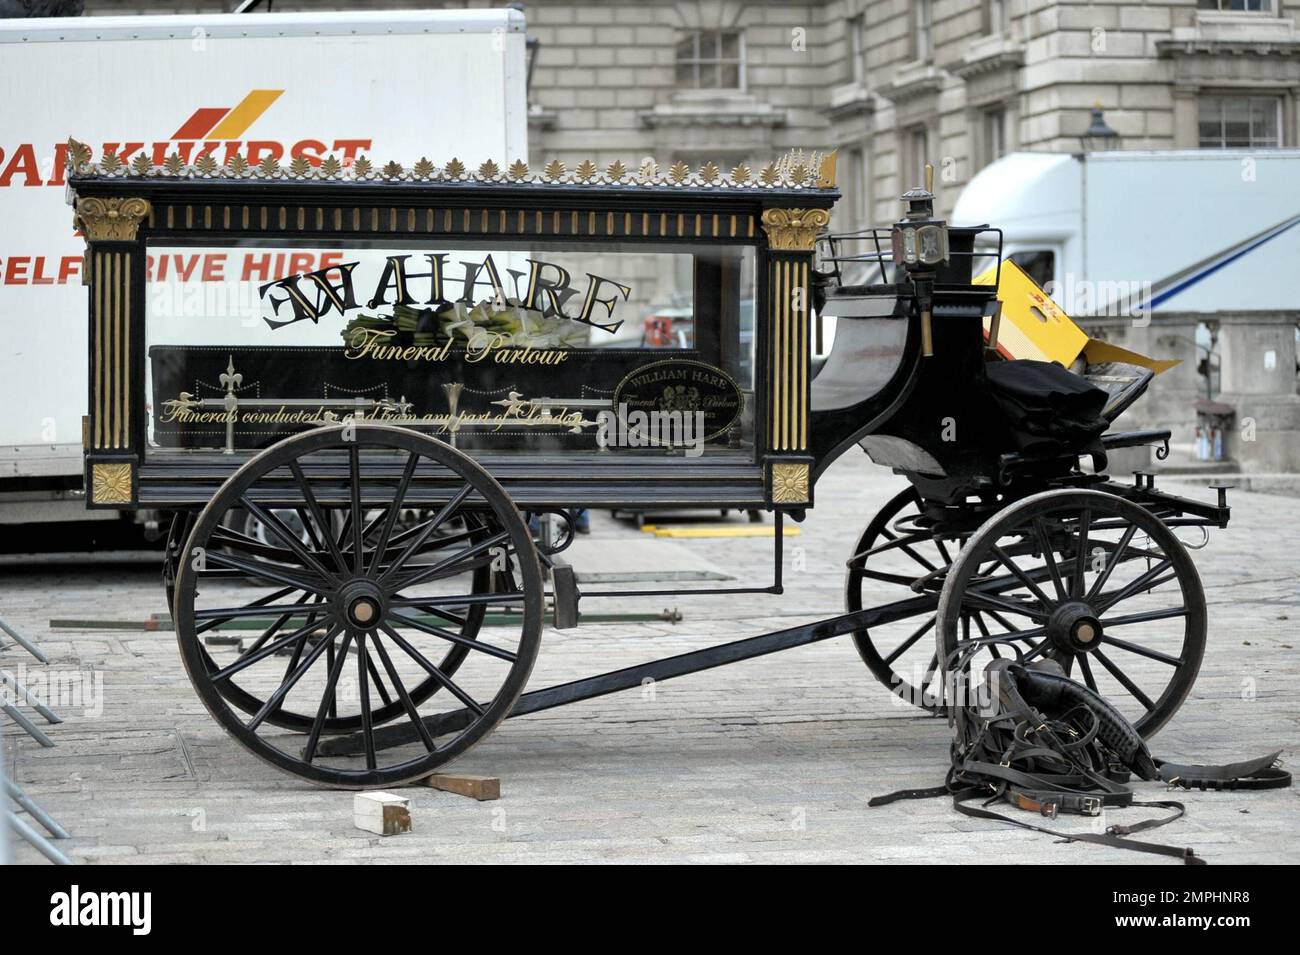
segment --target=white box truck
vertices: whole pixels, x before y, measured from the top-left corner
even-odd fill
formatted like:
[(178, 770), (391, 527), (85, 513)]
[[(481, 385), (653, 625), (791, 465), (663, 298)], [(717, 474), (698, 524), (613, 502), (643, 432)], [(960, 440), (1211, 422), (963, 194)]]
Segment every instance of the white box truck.
[[(130, 162), (143, 155), (159, 166), (173, 152), (189, 163), (206, 152), (223, 163), (236, 152), (255, 164), (269, 154), (285, 164), (300, 156), (314, 163), (330, 153), (347, 163), (364, 154), (377, 163), (459, 159), (472, 169), (485, 160), (527, 160), (526, 47), (524, 16), (517, 10), (446, 11), (71, 18), (0, 21), (0, 89), (5, 90), (0, 122), (0, 477), (0, 525), (115, 517), (113, 512), (85, 510), (82, 490), (81, 423), (87, 402), (87, 339), (81, 239), (74, 232), (65, 194), (66, 149), (70, 137)], [(273, 258), (245, 265), (293, 273), (301, 263)], [(175, 267), (202, 267), (201, 255)]]
[(985, 167), (967, 184), (956, 204), (952, 221), (960, 225), (988, 223), (1005, 230), (1005, 251), (1073, 317), (1132, 315), (1141, 321), (1153, 313), (1294, 310), (1300, 294), (1300, 149), (1202, 149), (1190, 150), (1100, 152), (1083, 154), (1015, 152)]

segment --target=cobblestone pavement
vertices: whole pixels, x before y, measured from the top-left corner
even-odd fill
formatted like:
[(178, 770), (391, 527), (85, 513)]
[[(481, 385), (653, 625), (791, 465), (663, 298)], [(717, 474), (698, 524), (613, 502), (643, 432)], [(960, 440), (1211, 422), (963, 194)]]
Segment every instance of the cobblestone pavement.
[[(58, 671), (103, 674), (102, 714), (63, 704), (65, 723), (51, 730), (58, 747), (44, 751), (9, 727), (9, 772), (74, 834), (65, 850), (82, 862), (976, 862), (1142, 863), (1154, 858), (1053, 839), (959, 816), (941, 799), (868, 809), (870, 795), (942, 780), (949, 738), (946, 724), (897, 704), (867, 673), (847, 637), (660, 684), (652, 695), (631, 691), (508, 722), (456, 764), (457, 771), (501, 776), (503, 798), (485, 803), (411, 787), (414, 833), (386, 840), (352, 828), (351, 794), (311, 788), (251, 757), (212, 722), (188, 684), (171, 633), (48, 629), (50, 618), (140, 619), (163, 608), (156, 559), (55, 565), (24, 562), (0, 567), (0, 614), (43, 644)], [(1232, 525), (1194, 555), (1210, 601), (1210, 645), (1192, 697), (1156, 741), (1157, 752), (1176, 759), (1229, 760), (1280, 749), (1292, 757), (1300, 737), (1300, 677), (1294, 628), (1300, 613), (1297, 547), (1300, 499), (1238, 493)], [(866, 520), (901, 482), (855, 454), (839, 462), (818, 486), (818, 507), (787, 545), (787, 595), (604, 601), (587, 612), (681, 609), (683, 622), (607, 625), (546, 632), (532, 687), (834, 614), (842, 605), (842, 564)], [(1165, 841), (1192, 845), (1212, 862), (1300, 862), (1300, 804), (1295, 790), (1244, 794), (1187, 793), (1188, 818), (1158, 833)], [(765, 581), (770, 573), (770, 540), (738, 539), (685, 540), (694, 551), (742, 579)], [(594, 537), (628, 537), (639, 532), (597, 513)], [(14, 670), (27, 658), (13, 647), (0, 651), (0, 665)], [(1209, 500), (1212, 493), (1189, 482), (1171, 488)], [(1087, 829), (1090, 823), (1077, 817), (1055, 823), (1062, 829)], [(1145, 784), (1142, 793), (1159, 799), (1163, 788)], [(1139, 818), (1134, 809), (1111, 819)]]

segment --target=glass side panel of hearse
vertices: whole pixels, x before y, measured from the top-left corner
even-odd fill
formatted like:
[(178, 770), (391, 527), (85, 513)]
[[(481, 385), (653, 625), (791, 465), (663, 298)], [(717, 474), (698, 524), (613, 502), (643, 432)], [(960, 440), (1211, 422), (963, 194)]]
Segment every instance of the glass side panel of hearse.
[(414, 427), (478, 456), (502, 453), (635, 456), (668, 462), (679, 457), (753, 460), (754, 260), (753, 248), (618, 244), (592, 248), (563, 243), (487, 244), (457, 239), (454, 246), (355, 242), (309, 247), (247, 241), (223, 247), (159, 243), (149, 246), (146, 301), (148, 442), (150, 456), (204, 452), (251, 453), (298, 431), (351, 418)]

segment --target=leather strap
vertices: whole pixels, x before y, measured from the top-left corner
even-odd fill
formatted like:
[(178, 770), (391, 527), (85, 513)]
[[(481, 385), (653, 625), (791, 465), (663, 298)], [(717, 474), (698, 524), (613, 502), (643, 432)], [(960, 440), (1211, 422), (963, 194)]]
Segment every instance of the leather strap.
[[(1001, 821), (1020, 828), (1053, 836), (1066, 842), (1082, 842), (1181, 859), (1186, 865), (1202, 865), (1207, 864), (1189, 847), (1183, 848), (1122, 838), (1119, 834), (1108, 834), (1085, 833), (1067, 833), (1039, 826), (979, 807), (968, 806), (963, 803), (988, 793), (968, 790), (953, 794), (954, 808), (959, 812), (973, 818)], [(1180, 816), (1180, 812), (1169, 819), (1157, 821), (1155, 825), (1163, 825)], [(1130, 827), (1127, 831), (1139, 831), (1138, 827)], [(1115, 831), (1120, 827), (1110, 827)]]
[(1178, 764), (1155, 760), (1160, 778), (1171, 785), (1187, 789), (1214, 790), (1259, 790), (1290, 787), (1292, 780), (1291, 773), (1277, 766), (1281, 750), (1267, 756), (1231, 764), (1217, 765)]

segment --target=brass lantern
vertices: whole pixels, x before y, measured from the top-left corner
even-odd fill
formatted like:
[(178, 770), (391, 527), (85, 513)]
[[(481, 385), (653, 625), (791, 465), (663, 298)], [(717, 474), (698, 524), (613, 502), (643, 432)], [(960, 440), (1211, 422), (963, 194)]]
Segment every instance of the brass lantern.
[(931, 319), (933, 289), (939, 265), (949, 260), (949, 244), (947, 222), (934, 216), (933, 166), (928, 162), (925, 166), (925, 187), (911, 189), (901, 197), (908, 207), (903, 219), (896, 223), (891, 231), (892, 258), (895, 264), (905, 269), (915, 288), (921, 312), (922, 330), (922, 352), (927, 357), (933, 354)]

